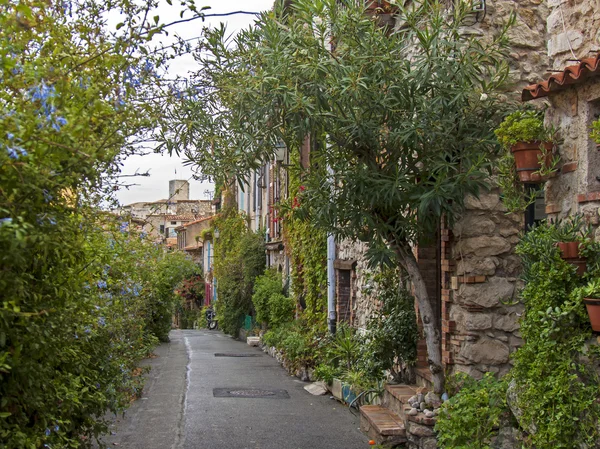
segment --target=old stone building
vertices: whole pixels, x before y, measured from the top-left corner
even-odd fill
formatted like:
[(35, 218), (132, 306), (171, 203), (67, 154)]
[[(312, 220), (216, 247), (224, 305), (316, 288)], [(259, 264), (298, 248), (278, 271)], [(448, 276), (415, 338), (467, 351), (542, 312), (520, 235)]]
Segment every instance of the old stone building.
[(173, 247), (177, 245), (177, 235), (175, 229), (187, 223), (209, 216), (213, 215), (213, 205), (211, 200), (189, 200), (189, 182), (185, 180), (171, 180), (169, 184), (169, 198), (151, 202), (138, 202), (123, 206), (114, 212), (120, 215), (128, 217), (137, 222), (143, 222), (142, 230), (157, 241), (163, 242)]
[[(442, 359), (449, 372), (464, 371), (478, 378), (488, 371), (503, 374), (511, 368), (510, 355), (521, 343), (518, 320), (522, 310), (518, 297), (520, 266), (514, 249), (527, 223), (547, 217), (561, 217), (578, 212), (584, 213), (592, 224), (598, 224), (600, 199), (600, 157), (595, 144), (589, 137), (589, 128), (600, 112), (600, 84), (593, 78), (600, 70), (598, 66), (600, 8), (595, 0), (577, 2), (528, 0), (517, 1), (480, 2), (472, 16), (472, 22), (464, 31), (485, 38), (500, 31), (502, 22), (515, 12), (515, 24), (508, 31), (510, 46), (510, 88), (506, 97), (517, 99), (523, 90), (523, 99), (546, 98), (549, 102), (547, 122), (557, 127), (564, 141), (559, 147), (562, 163), (560, 175), (546, 182), (544, 203), (543, 194), (526, 215), (507, 214), (497, 188), (483, 194), (477, 199), (468, 197), (463, 215), (451, 229), (441, 228), (436, 244), (426, 248), (414, 248), (421, 268), (429, 286), (429, 295), (437, 300), (436, 310), (442, 337)], [(368, 284), (369, 274), (362, 256), (365, 250), (364, 244), (342, 241), (338, 246), (338, 266), (351, 267), (350, 282), (351, 313), (339, 317), (363, 328), (377, 301), (364, 287)], [(426, 349), (423, 341), (419, 346), (418, 379), (426, 385), (430, 379), (426, 361)]]

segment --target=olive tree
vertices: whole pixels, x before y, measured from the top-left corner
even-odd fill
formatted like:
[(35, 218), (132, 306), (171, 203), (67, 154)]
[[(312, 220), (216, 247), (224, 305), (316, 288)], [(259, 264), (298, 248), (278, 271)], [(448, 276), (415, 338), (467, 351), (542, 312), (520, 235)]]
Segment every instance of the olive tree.
[(453, 9), (429, 0), (407, 9), (398, 6), (396, 29), (386, 28), (353, 2), (298, 0), (293, 5), (264, 14), (251, 28), (230, 39), (224, 27), (208, 32), (197, 53), (200, 69), (190, 85), (203, 94), (199, 99), (186, 101), (172, 113), (175, 125), (162, 136), (171, 151), (183, 151), (209, 175), (243, 178), (247, 172), (273, 154), (275, 141), (283, 140), (292, 151), (310, 143), (310, 166), (302, 175), (305, 188), (301, 194), (299, 210), (314, 223), (341, 238), (359, 239), (370, 243), (367, 255), (373, 264), (401, 265), (410, 276), (427, 342), (428, 358), (436, 393), (444, 390), (439, 329), (435, 325), (432, 303), (412, 248), (434, 233), (442, 218), (451, 224), (469, 194), (476, 195), (487, 183), (497, 146), (493, 133), (504, 108), (497, 94), (508, 73), (504, 58), (505, 30), (484, 40), (465, 31), (464, 25), (469, 13), (460, 3)]

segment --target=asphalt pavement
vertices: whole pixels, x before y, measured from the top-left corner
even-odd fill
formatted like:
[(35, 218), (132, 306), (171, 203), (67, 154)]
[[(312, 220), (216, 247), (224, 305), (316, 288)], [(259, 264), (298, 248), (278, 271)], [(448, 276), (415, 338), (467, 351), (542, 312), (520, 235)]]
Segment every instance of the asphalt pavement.
[(348, 411), (346, 406), (326, 396), (313, 396), (304, 390), (305, 383), (290, 375), (272, 358), (260, 350), (216, 331), (198, 330), (194, 331), (172, 331), (170, 344), (161, 345), (156, 351), (157, 357), (146, 362), (153, 368), (148, 375), (142, 399), (133, 404), (124, 417), (115, 422), (111, 434), (104, 440), (108, 445), (133, 449), (368, 449), (368, 439), (359, 431), (359, 419)]

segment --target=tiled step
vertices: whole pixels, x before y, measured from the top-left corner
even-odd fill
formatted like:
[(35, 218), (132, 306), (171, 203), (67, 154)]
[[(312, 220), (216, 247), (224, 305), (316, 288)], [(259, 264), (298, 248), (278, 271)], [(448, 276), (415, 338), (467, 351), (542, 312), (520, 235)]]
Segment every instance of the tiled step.
[(385, 388), (383, 396), (383, 401), (382, 405), (386, 407), (391, 411), (398, 415), (404, 422), (405, 415), (404, 414), (406, 408), (410, 408), (408, 405), (408, 399), (417, 394), (417, 386), (401, 385), (391, 385), (387, 384)]
[(376, 405), (365, 405), (360, 408), (361, 418), (361, 430), (366, 433), (369, 437), (378, 443), (390, 447), (394, 447), (406, 442), (406, 433), (403, 421), (399, 416), (388, 409), (384, 407)]

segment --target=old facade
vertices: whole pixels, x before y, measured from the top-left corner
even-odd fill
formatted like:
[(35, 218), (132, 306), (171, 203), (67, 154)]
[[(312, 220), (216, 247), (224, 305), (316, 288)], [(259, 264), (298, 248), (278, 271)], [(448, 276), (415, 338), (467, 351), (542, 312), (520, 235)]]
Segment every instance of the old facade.
[(176, 228), (198, 219), (213, 215), (213, 205), (211, 200), (189, 200), (189, 182), (185, 180), (170, 180), (169, 185), (169, 198), (151, 202), (137, 202), (122, 207), (115, 212), (138, 222), (143, 221), (142, 230), (157, 241), (173, 247), (177, 246), (177, 237)]

